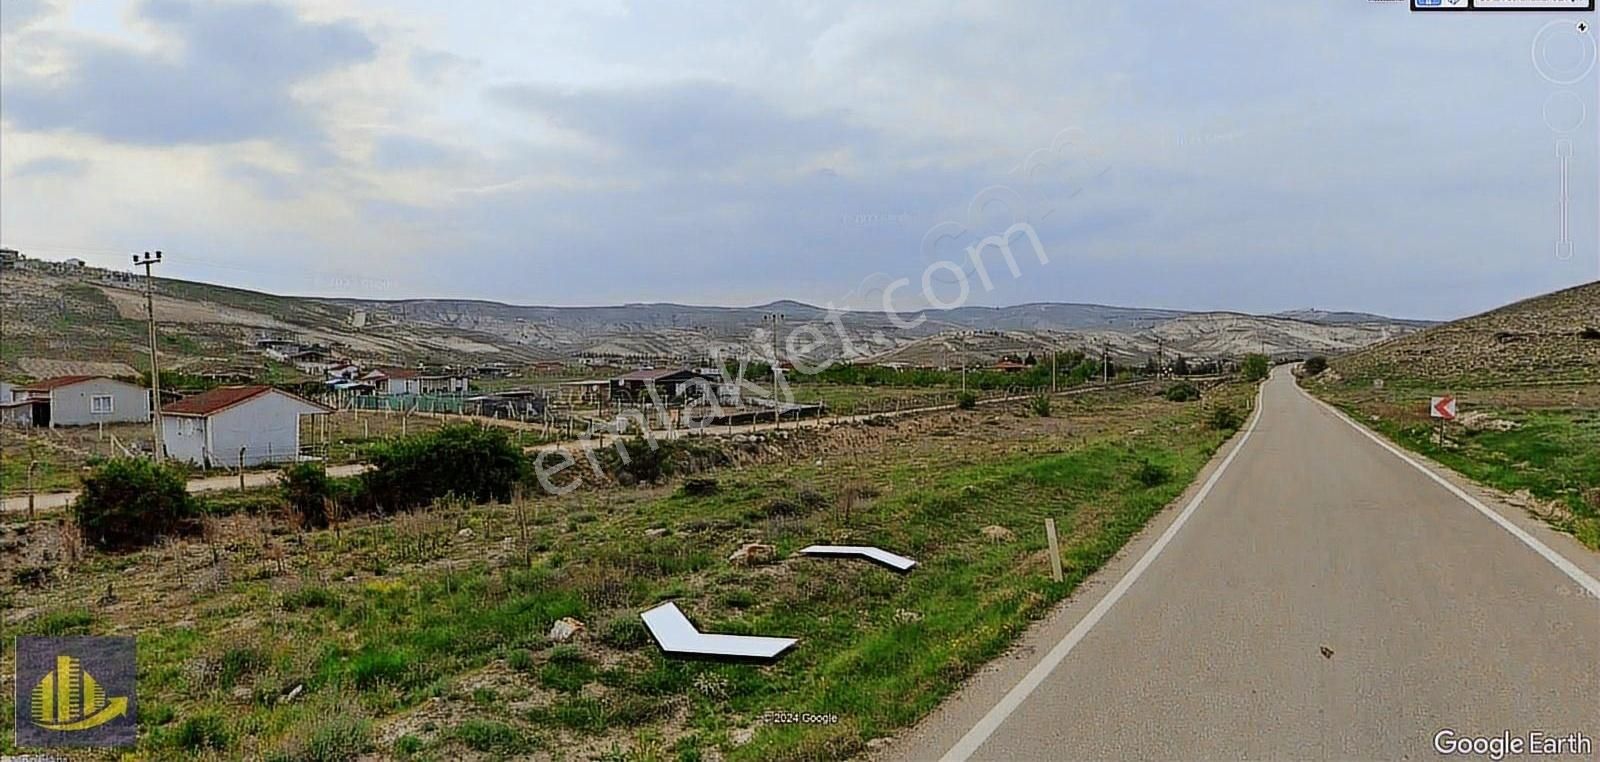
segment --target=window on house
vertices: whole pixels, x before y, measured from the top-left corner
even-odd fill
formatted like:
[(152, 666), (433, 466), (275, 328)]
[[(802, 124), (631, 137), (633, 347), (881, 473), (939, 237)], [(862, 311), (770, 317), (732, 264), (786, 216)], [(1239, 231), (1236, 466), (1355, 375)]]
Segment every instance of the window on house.
[(91, 414), (109, 414), (113, 413), (113, 395), (92, 395), (90, 402), (91, 402), (90, 409)]

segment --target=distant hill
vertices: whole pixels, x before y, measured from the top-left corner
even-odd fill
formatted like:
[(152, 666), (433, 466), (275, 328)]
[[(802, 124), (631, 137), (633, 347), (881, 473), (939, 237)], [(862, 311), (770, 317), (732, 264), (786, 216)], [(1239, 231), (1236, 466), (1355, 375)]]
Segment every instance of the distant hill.
[(1478, 315), (1439, 325), (1332, 360), (1331, 367), (1346, 381), (1364, 382), (1372, 379), (1465, 386), (1558, 381), (1600, 381), (1600, 281), (1521, 301)]
[(1342, 311), (1328, 311), (1311, 308), (1277, 312), (1272, 316), (1301, 321), (1329, 325), (1356, 324), (1376, 324), (1403, 325), (1416, 328), (1424, 328), (1438, 323), (1434, 321), (1394, 318), (1369, 313)]
[[(245, 371), (276, 380), (294, 373), (254, 352), (255, 339), (266, 336), (326, 344), (358, 361), (407, 364), (422, 362), (465, 365), (587, 357), (609, 358), (618, 364), (694, 361), (716, 351), (735, 355), (770, 352), (771, 315), (779, 315), (782, 336), (797, 334), (808, 358), (889, 361), (942, 365), (989, 363), (1004, 355), (1059, 349), (1109, 350), (1119, 360), (1140, 362), (1158, 352), (1198, 359), (1263, 351), (1281, 357), (1347, 351), (1415, 331), (1416, 323), (1366, 315), (1351, 321), (1339, 313), (1320, 313), (1313, 319), (1063, 303), (1039, 303), (1002, 307), (970, 307), (925, 313), (923, 321), (910, 329), (877, 312), (846, 312), (831, 320), (825, 308), (788, 300), (745, 308), (654, 303), (588, 307), (517, 306), (488, 301), (449, 299), (376, 300), (282, 296), (202, 283), (157, 279), (155, 303), (164, 367), (183, 371)], [(138, 369), (147, 365), (142, 281), (95, 268), (71, 272), (36, 261), (4, 274), (5, 335), (0, 345), (9, 375), (47, 360), (126, 363)]]

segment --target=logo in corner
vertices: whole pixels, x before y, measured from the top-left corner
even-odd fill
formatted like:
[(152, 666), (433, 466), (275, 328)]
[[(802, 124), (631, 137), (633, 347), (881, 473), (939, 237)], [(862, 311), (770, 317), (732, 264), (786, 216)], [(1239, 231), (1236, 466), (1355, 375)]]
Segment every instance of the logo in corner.
[(17, 642), (17, 665), (16, 746), (21, 747), (103, 747), (132, 746), (136, 740), (136, 723), (134, 683), (136, 672), (134, 639), (125, 637), (18, 637)]

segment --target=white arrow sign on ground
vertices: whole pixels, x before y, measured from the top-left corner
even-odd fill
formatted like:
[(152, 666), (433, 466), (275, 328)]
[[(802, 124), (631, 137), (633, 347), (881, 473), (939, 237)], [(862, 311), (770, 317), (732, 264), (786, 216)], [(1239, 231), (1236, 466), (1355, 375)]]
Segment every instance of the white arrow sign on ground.
[(840, 546), (814, 545), (800, 550), (799, 554), (813, 556), (850, 557), (861, 557), (902, 573), (907, 572), (918, 563), (912, 559), (871, 546)]
[(789, 638), (711, 634), (700, 633), (673, 602), (667, 602), (641, 614), (646, 627), (664, 652), (675, 655), (768, 660), (773, 659), (797, 643), (797, 639)]

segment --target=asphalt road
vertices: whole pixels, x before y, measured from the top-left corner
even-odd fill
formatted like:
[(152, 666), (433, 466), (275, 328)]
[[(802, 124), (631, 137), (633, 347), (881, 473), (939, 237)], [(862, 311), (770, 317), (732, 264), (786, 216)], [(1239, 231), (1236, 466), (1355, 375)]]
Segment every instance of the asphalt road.
[(1519, 757), (1600, 759), (1600, 557), (1452, 476), (1432, 477), (1301, 392), (1282, 368), (1265, 384), (1254, 427), (1219, 455), (1190, 494), (1163, 515), (1061, 610), (1033, 630), (1013, 656), (999, 661), (878, 757), (903, 760), (1178, 759), (1436, 759), (1435, 735), (1446, 728), (1463, 737), (1585, 734), (1595, 745), (1586, 757)]

